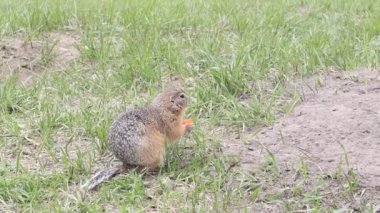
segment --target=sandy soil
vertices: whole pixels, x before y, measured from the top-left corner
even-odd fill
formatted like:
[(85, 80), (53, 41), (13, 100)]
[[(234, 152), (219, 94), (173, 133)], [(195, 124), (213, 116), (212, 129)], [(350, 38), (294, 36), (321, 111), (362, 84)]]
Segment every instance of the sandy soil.
[[(303, 158), (307, 162), (310, 176), (314, 176), (335, 173), (340, 166), (346, 174), (350, 168), (358, 173), (360, 191), (364, 189), (366, 200), (360, 202), (369, 202), (375, 204), (380, 204), (380, 71), (363, 71), (328, 74), (324, 80), (324, 86), (315, 91), (306, 88), (304, 101), (296, 107), (292, 113), (280, 119), (272, 126), (263, 129), (257, 134), (249, 133), (245, 136), (251, 139), (249, 145), (243, 145), (240, 140), (230, 140), (224, 144), (224, 149), (228, 154), (240, 156), (241, 166), (244, 170), (252, 170), (265, 159), (269, 151), (275, 156), (282, 171), (287, 171), (289, 167), (299, 166), (299, 159)], [(348, 155), (349, 165), (346, 164), (345, 153)]]

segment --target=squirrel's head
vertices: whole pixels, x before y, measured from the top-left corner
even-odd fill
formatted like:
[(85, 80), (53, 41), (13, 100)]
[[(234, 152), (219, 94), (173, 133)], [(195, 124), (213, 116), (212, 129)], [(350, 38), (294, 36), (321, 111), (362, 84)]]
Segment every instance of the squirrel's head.
[(178, 115), (184, 112), (185, 108), (186, 108), (188, 103), (188, 99), (186, 95), (182, 89), (169, 89), (165, 91), (164, 91), (157, 96), (153, 101), (153, 105), (165, 110), (167, 110), (174, 114)]

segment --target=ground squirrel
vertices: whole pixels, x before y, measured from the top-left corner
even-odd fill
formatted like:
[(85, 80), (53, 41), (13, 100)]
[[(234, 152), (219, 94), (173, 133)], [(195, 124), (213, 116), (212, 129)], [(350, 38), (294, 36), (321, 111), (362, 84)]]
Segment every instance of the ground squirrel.
[(184, 134), (192, 129), (192, 123), (190, 119), (183, 120), (184, 113), (188, 103), (188, 99), (182, 89), (176, 88), (169, 88), (157, 95), (150, 105), (139, 109), (129, 110), (117, 117), (110, 127), (108, 138), (111, 152), (122, 162), (122, 165), (116, 168), (112, 168), (98, 172), (84, 186), (90, 190), (95, 188), (101, 183), (121, 173), (126, 172), (129, 168), (136, 167), (141, 167), (153, 170), (163, 165), (164, 159), (165, 143), (177, 140)]

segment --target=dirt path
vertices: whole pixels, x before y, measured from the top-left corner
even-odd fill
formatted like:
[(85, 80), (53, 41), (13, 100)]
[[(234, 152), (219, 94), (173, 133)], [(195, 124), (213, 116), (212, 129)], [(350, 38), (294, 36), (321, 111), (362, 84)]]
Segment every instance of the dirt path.
[[(360, 190), (365, 190), (367, 201), (376, 204), (380, 204), (380, 71), (362, 71), (358, 72), (337, 73), (326, 76), (325, 85), (316, 92), (306, 92), (306, 100), (297, 106), (292, 113), (279, 120), (272, 126), (262, 130), (259, 134), (247, 136), (253, 138), (251, 144), (244, 146), (237, 140), (225, 144), (224, 150), (241, 157), (241, 166), (246, 170), (254, 169), (268, 154), (267, 149), (275, 156), (280, 168), (284, 170), (289, 167), (295, 167), (301, 158), (307, 162), (310, 176), (314, 176), (336, 172), (340, 166), (346, 173), (349, 168), (354, 169), (358, 174)], [(346, 151), (350, 165), (347, 165), (345, 158)]]

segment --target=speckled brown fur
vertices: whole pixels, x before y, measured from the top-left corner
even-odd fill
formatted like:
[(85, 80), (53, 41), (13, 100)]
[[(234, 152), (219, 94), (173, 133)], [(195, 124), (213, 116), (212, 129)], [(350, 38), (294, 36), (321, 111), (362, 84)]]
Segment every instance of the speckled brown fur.
[(145, 167), (151, 170), (163, 165), (164, 159), (165, 143), (177, 140), (191, 128), (190, 126), (186, 127), (182, 123), (184, 112), (187, 106), (187, 98), (181, 89), (174, 88), (170, 88), (157, 95), (150, 105), (145, 108), (130, 110), (118, 116), (109, 129), (109, 141), (110, 149), (116, 157), (124, 164), (119, 170), (111, 169), (109, 173), (105, 172), (98, 173), (86, 184), (90, 189), (95, 187), (103, 181), (112, 177), (131, 166), (136, 166)]

